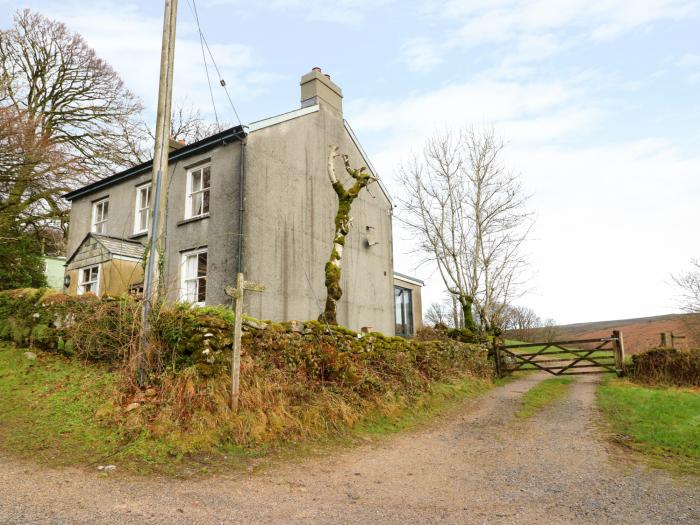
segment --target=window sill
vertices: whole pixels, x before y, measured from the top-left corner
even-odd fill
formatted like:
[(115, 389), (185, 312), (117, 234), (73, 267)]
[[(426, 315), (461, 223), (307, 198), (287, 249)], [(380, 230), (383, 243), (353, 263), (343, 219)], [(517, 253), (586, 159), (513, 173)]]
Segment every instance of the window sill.
[(141, 238), (147, 236), (148, 232), (146, 231), (142, 231), (144, 232), (136, 233), (134, 234), (129, 236), (128, 239), (136, 239)]
[(188, 223), (195, 222), (200, 220), (207, 219), (211, 216), (208, 212), (207, 214), (205, 214), (190, 218), (182, 220), (177, 223), (177, 227)]

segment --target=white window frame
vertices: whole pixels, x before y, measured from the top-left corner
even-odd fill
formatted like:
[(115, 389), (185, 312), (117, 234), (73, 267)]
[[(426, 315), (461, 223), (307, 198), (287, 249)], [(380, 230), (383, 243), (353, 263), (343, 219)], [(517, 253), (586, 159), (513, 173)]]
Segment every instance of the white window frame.
[[(92, 220), (91, 231), (96, 233), (103, 234), (107, 234), (107, 223), (109, 219), (109, 198), (107, 197), (94, 202), (92, 208)], [(98, 209), (101, 205), (102, 214), (98, 222)], [(104, 204), (108, 205), (107, 206), (107, 214), (105, 217), (104, 210)], [(98, 231), (98, 228), (103, 229), (103, 231)]]
[[(181, 253), (181, 258), (180, 281), (180, 301), (200, 306), (204, 306), (206, 301), (197, 301), (196, 299), (199, 294), (199, 276), (190, 277), (186, 276), (187, 262), (188, 257), (197, 257), (203, 253), (207, 254), (207, 270), (204, 276), (205, 282), (208, 275), (209, 258), (208, 260), (208, 248), (204, 248)], [(196, 286), (194, 295), (194, 299), (187, 295), (187, 281), (196, 281)]]
[[(134, 234), (146, 233), (148, 231), (150, 220), (151, 185), (150, 181), (136, 187), (135, 209), (134, 216)], [(146, 189), (147, 195), (147, 207), (140, 207), (141, 197), (141, 192)], [(145, 209), (146, 213), (146, 223), (145, 228), (139, 228), (139, 223), (141, 214)]]
[(211, 163), (200, 165), (192, 168), (187, 171), (186, 192), (185, 215), (185, 219), (188, 219), (206, 216), (209, 214), (209, 210), (196, 215), (192, 213), (192, 203), (194, 195), (208, 193), (211, 198), (210, 185), (206, 188), (203, 188), (195, 192), (192, 191), (192, 182), (194, 173), (200, 171), (202, 175), (202, 183), (203, 181), (203, 175), (204, 169), (209, 168), (209, 182), (211, 183)]
[[(100, 264), (81, 268), (78, 271), (78, 276), (77, 295), (84, 295), (85, 293), (92, 292), (99, 296), (100, 281), (101, 273), (101, 266)], [(86, 270), (91, 270), (95, 268), (97, 269), (97, 275), (95, 280), (84, 281), (83, 277)], [(85, 284), (94, 284), (94, 290), (85, 290)]]

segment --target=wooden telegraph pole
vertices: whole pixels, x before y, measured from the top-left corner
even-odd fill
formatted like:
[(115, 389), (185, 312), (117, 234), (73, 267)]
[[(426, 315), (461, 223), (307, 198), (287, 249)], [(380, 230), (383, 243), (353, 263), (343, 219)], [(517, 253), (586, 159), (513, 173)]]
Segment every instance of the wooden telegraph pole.
[(237, 273), (236, 288), (230, 287), (225, 288), (225, 293), (235, 300), (234, 340), (233, 344), (231, 377), (232, 381), (231, 386), (231, 410), (235, 412), (238, 411), (240, 383), (240, 361), (242, 330), (243, 300), (245, 291), (252, 291), (261, 292), (265, 290), (264, 284), (245, 281), (243, 273)]
[(167, 204), (167, 187), (170, 126), (176, 31), (177, 8), (178, 0), (165, 0), (160, 69), (156, 127), (150, 198), (150, 223), (144, 283), (142, 318), (142, 335), (139, 355), (138, 384), (144, 387), (146, 380), (146, 355), (150, 330), (149, 317), (153, 302), (157, 301), (162, 292), (162, 284), (161, 267), (165, 253), (165, 215)]

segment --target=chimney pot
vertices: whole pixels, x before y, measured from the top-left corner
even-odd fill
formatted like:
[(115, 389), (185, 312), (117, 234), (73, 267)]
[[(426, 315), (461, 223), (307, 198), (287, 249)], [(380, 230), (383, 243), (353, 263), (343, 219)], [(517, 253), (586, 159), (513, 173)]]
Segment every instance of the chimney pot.
[(323, 71), (322, 70), (320, 67), (314, 67), (313, 66), (312, 71), (318, 71), (319, 73)]
[(170, 136), (169, 139), (169, 153), (171, 153), (185, 146), (185, 141), (183, 140), (177, 140)]

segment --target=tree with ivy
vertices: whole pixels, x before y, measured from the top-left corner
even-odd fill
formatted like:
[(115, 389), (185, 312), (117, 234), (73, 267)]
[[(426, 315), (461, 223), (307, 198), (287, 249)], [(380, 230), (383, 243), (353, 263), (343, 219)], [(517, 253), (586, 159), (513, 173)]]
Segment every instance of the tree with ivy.
[[(367, 167), (356, 169), (351, 167), (348, 155), (338, 153), (338, 146), (332, 144), (329, 148), (329, 153), (327, 169), (330, 182), (338, 198), (338, 206), (335, 218), (335, 228), (333, 240), (333, 245), (329, 259), (325, 266), (325, 284), (327, 291), (327, 297), (324, 312), (319, 316), (319, 320), (328, 324), (337, 325), (337, 304), (343, 293), (340, 284), (342, 260), (346, 237), (350, 231), (352, 220), (350, 215), (352, 204), (359, 195), (361, 190), (377, 180), (372, 174), (365, 171)], [(346, 172), (354, 181), (350, 187), (346, 188), (343, 182), (339, 180), (335, 170), (335, 161), (336, 157), (342, 157)]]

